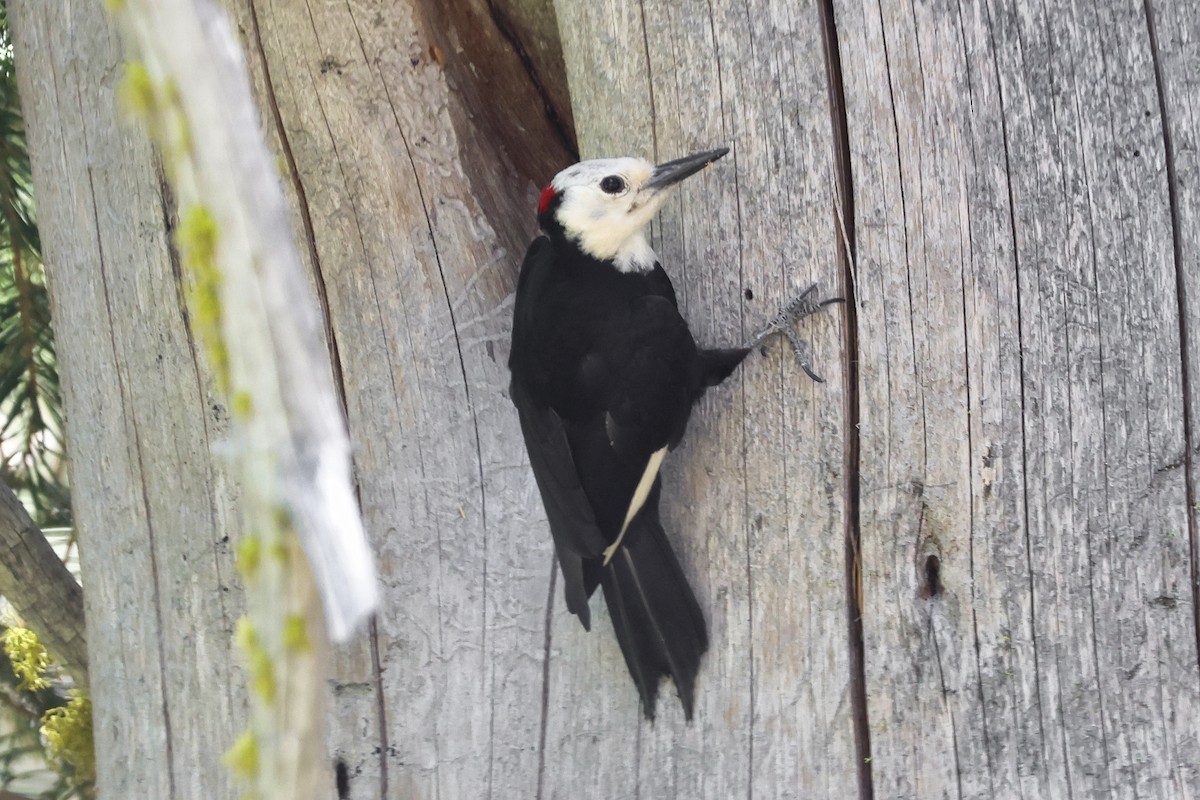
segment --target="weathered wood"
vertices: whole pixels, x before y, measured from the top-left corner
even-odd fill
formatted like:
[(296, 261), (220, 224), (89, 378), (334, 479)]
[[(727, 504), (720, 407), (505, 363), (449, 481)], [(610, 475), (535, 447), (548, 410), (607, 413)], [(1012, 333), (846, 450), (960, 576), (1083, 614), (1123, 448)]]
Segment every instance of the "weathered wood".
[(1194, 10), (1174, 3), (1145, 3), (1152, 62), (1155, 70), (1163, 152), (1163, 172), (1171, 225), (1172, 247), (1181, 322), (1181, 344), (1186, 345), (1183, 376), (1188, 445), (1176, 467), (1185, 469), (1190, 488), (1188, 525), (1192, 570), (1193, 602), (1190, 609), (1196, 625), (1196, 639), (1200, 640), (1200, 546), (1200, 506), (1200, 375), (1200, 257), (1200, 101), (1200, 20)]
[(1184, 433), (1178, 311), (1160, 119), (1143, 7), (1135, 2), (1068, 8), (837, 3), (857, 211), (862, 519), (868, 700), (876, 797), (1188, 797), (1199, 791), (1200, 775), (1192, 758), (1200, 708), (1183, 457)]
[(230, 797), (235, 791), (219, 758), (240, 727), (244, 700), (232, 650), (233, 623), (241, 608), (230, 551), (232, 489), (214, 466), (213, 450), (227, 434), (227, 410), (216, 402), (188, 335), (178, 276), (169, 254), (166, 207), (150, 147), (137, 129), (117, 123), (113, 89), (120, 75), (121, 49), (100, 2), (12, 3), (12, 28), (35, 182), (67, 418), (73, 497), (84, 579), (100, 786), (107, 797)]
[(486, 3), (495, 21), (521, 60), (526, 64), (535, 87), (549, 107), (546, 112), (549, 121), (559, 127), (571, 146), (571, 151), (577, 155), (574, 121), (557, 17), (552, 0), (473, 0)]

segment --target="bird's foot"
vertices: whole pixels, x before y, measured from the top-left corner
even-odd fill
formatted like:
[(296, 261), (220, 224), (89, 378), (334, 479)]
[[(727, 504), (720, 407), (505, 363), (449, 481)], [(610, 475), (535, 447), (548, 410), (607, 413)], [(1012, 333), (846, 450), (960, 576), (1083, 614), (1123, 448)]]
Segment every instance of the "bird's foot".
[(812, 284), (799, 295), (782, 308), (770, 321), (765, 328), (751, 339), (745, 346), (751, 349), (757, 347), (773, 335), (781, 335), (789, 342), (797, 365), (815, 382), (824, 382), (824, 379), (813, 371), (808, 357), (809, 345), (791, 328), (795, 323), (832, 304), (844, 302), (844, 298), (837, 297), (820, 300), (816, 296), (817, 284)]

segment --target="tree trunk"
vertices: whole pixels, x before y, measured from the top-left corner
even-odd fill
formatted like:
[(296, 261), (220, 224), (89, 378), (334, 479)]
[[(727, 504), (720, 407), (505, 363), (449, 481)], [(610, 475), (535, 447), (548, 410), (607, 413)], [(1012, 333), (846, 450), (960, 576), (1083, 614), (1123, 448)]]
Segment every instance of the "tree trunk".
[[(384, 607), (372, 628), (339, 652), (331, 690), (330, 781), (362, 798), (687, 797), (1189, 797), (1200, 794), (1196, 486), (1200, 298), (1199, 17), (1181, 5), (1109, 1), (1088, 9), (927, 4), (556, 1), (582, 156), (635, 153), (663, 159), (725, 143), (734, 153), (685, 185), (655, 225), (655, 244), (699, 341), (714, 347), (741, 342), (809, 282), (852, 302), (801, 326), (826, 384), (811, 384), (782, 347), (772, 345), (706, 398), (665, 471), (664, 522), (709, 620), (712, 644), (700, 671), (694, 724), (665, 696), (655, 725), (646, 723), (600, 602), (590, 635), (565, 610), (542, 511), (505, 388), (510, 298), (539, 186), (572, 157), (571, 124), (527, 3), (379, 1), (371, 6), (248, 2), (235, 5), (266, 127), (277, 145), (303, 251), (322, 302), (351, 434), (361, 502), (384, 582)], [(213, 400), (208, 369), (193, 349), (170, 245), (170, 201), (141, 132), (115, 122), (112, 95), (122, 57), (98, 2), (11, 3), (61, 359), (81, 539), (101, 787), (105, 797), (234, 797), (219, 757), (242, 725), (244, 687), (230, 639), (241, 605), (231, 558), (238, 497), (219, 455), (229, 411)]]
[(228, 410), (216, 403), (208, 371), (194, 347), (186, 322), (180, 272), (170, 249), (171, 208), (150, 147), (136, 126), (117, 121), (113, 90), (121, 75), (121, 46), (100, 2), (12, 4), (20, 84), (35, 180), (66, 412), (74, 513), (79, 532), (100, 789), (104, 797), (231, 797), (235, 791), (219, 757), (243, 725), (244, 683), (237, 670), (231, 634), (241, 606), (230, 541), (236, 530), (235, 491), (226, 481), (215, 449), (228, 432)]

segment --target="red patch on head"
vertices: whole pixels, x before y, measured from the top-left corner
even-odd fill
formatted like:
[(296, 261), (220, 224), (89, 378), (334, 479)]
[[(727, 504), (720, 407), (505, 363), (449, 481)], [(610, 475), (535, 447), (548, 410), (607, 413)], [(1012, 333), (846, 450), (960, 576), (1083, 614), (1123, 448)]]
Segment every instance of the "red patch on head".
[(538, 205), (538, 215), (546, 213), (550, 205), (557, 193), (553, 186), (547, 186), (542, 191)]

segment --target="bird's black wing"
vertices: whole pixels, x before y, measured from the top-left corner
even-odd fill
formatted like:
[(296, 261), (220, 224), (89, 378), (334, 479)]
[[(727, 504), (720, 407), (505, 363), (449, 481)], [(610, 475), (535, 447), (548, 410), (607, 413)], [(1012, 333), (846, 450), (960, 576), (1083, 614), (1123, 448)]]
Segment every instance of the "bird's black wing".
[(537, 396), (537, 387), (540, 377), (534, 346), (533, 313), (552, 264), (552, 246), (546, 238), (539, 238), (531, 245), (521, 269), (517, 306), (514, 311), (513, 345), (510, 360), (512, 375), (509, 394), (517, 409), (531, 465), (540, 491), (564, 577), (564, 588), (568, 609), (579, 617), (586, 628), (591, 627), (587, 600), (595, 582), (583, 580), (583, 560), (600, 554), (607, 545), (598, 527), (588, 498), (581, 485), (562, 419), (544, 399)]
[[(732, 348), (730, 349), (711, 349), (698, 351), (701, 366), (700, 381), (701, 394), (704, 388), (716, 386), (723, 382), (744, 359), (751, 348)], [(669, 300), (672, 306), (676, 308), (678, 304), (673, 286), (661, 264), (656, 263), (655, 268), (648, 276), (649, 283), (654, 287), (656, 292)]]
[(677, 309), (678, 303), (673, 284), (661, 264), (656, 262), (654, 268), (647, 277), (649, 285), (653, 288), (653, 292), (669, 300), (671, 306)]
[(665, 446), (674, 446), (682, 437), (699, 384), (699, 365), (695, 343), (685, 321), (679, 314), (672, 297), (650, 294), (631, 304), (629, 316), (615, 333), (620, 341), (605, 343), (609, 350), (622, 354), (622, 363), (613, 367), (607, 377), (606, 427), (612, 447), (623, 455), (644, 463), (651, 453)]
[(585, 628), (591, 629), (588, 597), (595, 582), (585, 581), (583, 561), (601, 554), (605, 546), (605, 541), (597, 525), (587, 496), (581, 486), (562, 421), (551, 408), (537, 406), (519, 380), (514, 377), (510, 390), (517, 408), (530, 461), (540, 492), (564, 577), (564, 591), (569, 611), (579, 617)]

